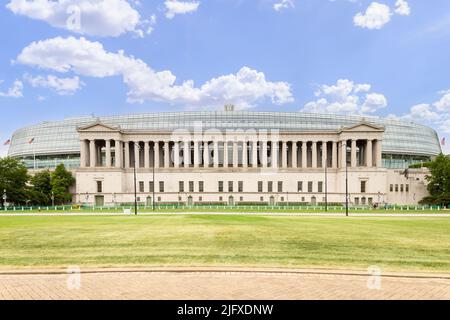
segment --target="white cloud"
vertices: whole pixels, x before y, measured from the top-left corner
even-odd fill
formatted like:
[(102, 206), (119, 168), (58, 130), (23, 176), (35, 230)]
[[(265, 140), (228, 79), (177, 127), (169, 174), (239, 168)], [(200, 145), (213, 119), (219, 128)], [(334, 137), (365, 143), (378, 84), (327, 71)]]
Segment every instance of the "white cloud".
[(166, 8), (166, 14), (165, 14), (168, 19), (172, 19), (176, 16), (174, 15), (191, 13), (197, 11), (200, 4), (200, 2), (183, 1), (173, 0), (165, 0), (164, 4)]
[(284, 9), (293, 8), (295, 7), (293, 0), (281, 0), (281, 1), (274, 4), (273, 7), (275, 11), (280, 11)]
[(60, 78), (52, 75), (48, 75), (47, 77), (40, 76), (34, 77), (30, 75), (25, 75), (24, 77), (27, 82), (33, 87), (49, 88), (56, 91), (60, 95), (72, 95), (76, 93), (84, 84), (77, 75), (71, 78)]
[(438, 101), (434, 103), (434, 105), (437, 109), (438, 111), (443, 112), (450, 112), (450, 90), (448, 91), (441, 92), (442, 96), (443, 95), (441, 99)]
[(157, 72), (152, 69), (143, 61), (127, 55), (122, 51), (115, 53), (106, 51), (99, 42), (92, 42), (82, 38), (77, 39), (73, 37), (65, 38), (55, 38), (32, 43), (24, 49), (18, 57), (17, 62), (27, 65), (63, 73), (73, 72), (77, 75), (101, 78), (115, 76), (122, 76), (124, 83), (129, 87), (128, 102), (142, 102), (146, 100), (160, 101), (192, 108), (217, 107), (227, 103), (233, 103), (239, 108), (245, 108), (253, 105), (258, 102), (269, 99), (275, 104), (280, 105), (292, 102), (293, 98), (289, 84), (285, 82), (273, 82), (267, 81), (264, 73), (245, 67), (241, 68), (237, 74), (226, 75), (211, 79), (200, 87), (195, 87), (192, 79), (176, 85), (176, 76), (170, 71)]
[(80, 34), (94, 36), (108, 37), (110, 36), (115, 37), (128, 32), (134, 32), (139, 33), (143, 31), (139, 29), (141, 21), (139, 12), (132, 7), (128, 1), (124, 0), (39, 0), (32, 1), (23, 0), (12, 0), (5, 6), (10, 10), (16, 14), (26, 16), (33, 19), (45, 21), (54, 27), (62, 28)]
[(380, 29), (391, 20), (391, 9), (387, 5), (376, 2), (372, 2), (364, 13), (359, 12), (354, 18), (354, 24), (360, 27), (370, 29)]
[(411, 12), (411, 10), (409, 5), (407, 1), (403, 0), (397, 0), (395, 6), (395, 13), (400, 15), (409, 16)]
[(377, 93), (368, 93), (372, 87), (368, 84), (356, 84), (352, 81), (345, 79), (339, 79), (335, 85), (321, 85), (315, 93), (317, 100), (307, 103), (302, 110), (303, 112), (322, 113), (355, 114), (364, 114), (373, 113), (383, 108), (387, 107), (387, 100), (384, 95)]
[[(11, 87), (5, 92), (0, 92), (0, 97), (4, 97), (17, 98), (23, 97), (23, 85), (22, 81), (18, 80), (15, 80), (12, 87)], [(0, 83), (1, 84), (4, 82), (2, 81)]]
[(439, 114), (432, 110), (432, 106), (429, 104), (419, 104), (412, 107), (411, 108), (410, 113), (402, 117), (402, 118), (407, 119), (414, 121), (420, 120), (425, 121), (435, 121), (440, 119), (440, 118)]

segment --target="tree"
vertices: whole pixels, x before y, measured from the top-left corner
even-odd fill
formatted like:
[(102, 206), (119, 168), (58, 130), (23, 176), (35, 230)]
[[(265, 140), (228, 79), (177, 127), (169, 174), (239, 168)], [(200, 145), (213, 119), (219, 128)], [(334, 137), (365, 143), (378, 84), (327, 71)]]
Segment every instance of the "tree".
[(30, 199), (34, 204), (47, 205), (51, 202), (51, 196), (52, 188), (51, 179), (51, 175), (49, 171), (45, 170), (37, 173), (31, 178), (30, 182), (32, 186), (32, 190), (30, 190)]
[(16, 204), (25, 203), (28, 199), (27, 188), (26, 184), (29, 179), (29, 175), (25, 166), (21, 161), (8, 157), (4, 158), (0, 158), (0, 192), (2, 196), (5, 189), (8, 199), (6, 200), (10, 203)]
[(66, 170), (64, 164), (61, 164), (56, 167), (55, 171), (51, 175), (51, 185), (53, 194), (55, 199), (55, 203), (59, 204), (63, 204), (72, 201), (72, 195), (69, 191), (70, 187), (75, 183), (75, 179), (70, 172)]
[(430, 194), (431, 195), (421, 200), (421, 204), (430, 204), (446, 206), (450, 205), (450, 158), (442, 154), (440, 154), (435, 160), (431, 162), (429, 167), (430, 171), (430, 175), (426, 177), (429, 183), (427, 188)]

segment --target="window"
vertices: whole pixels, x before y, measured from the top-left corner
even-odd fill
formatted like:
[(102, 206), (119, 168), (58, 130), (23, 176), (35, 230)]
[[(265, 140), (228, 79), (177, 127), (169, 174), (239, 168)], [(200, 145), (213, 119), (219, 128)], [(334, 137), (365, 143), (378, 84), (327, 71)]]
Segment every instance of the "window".
[(204, 191), (204, 181), (199, 181), (199, 192), (203, 193)]
[(394, 190), (393, 184), (390, 184), (390, 192), (393, 192)]
[(144, 191), (144, 181), (140, 181), (139, 184), (139, 192), (143, 193)]
[(355, 205), (359, 205), (359, 198), (357, 197), (354, 199)]
[(361, 193), (366, 193), (366, 185), (367, 181), (361, 181)]
[(268, 183), (268, 192), (273, 192), (273, 183), (274, 182), (270, 181)]
[(258, 181), (258, 192), (261, 193), (263, 192), (263, 182), (262, 181)]
[(284, 202), (284, 197), (281, 197), (281, 202)]
[(199, 197), (199, 202), (202, 202), (202, 197)]
[(324, 182), (320, 181), (318, 183), (318, 192), (321, 193), (323, 192), (323, 183)]
[(400, 191), (403, 192), (404, 190), (404, 186), (402, 183), (400, 186)]
[(368, 198), (368, 204), (372, 206), (373, 204), (373, 198)]
[(284, 182), (280, 181), (278, 183), (278, 192), (283, 192), (283, 183)]
[(364, 197), (361, 198), (361, 203), (362, 205), (366, 205), (366, 198)]
[(298, 181), (298, 192), (303, 192), (303, 182), (302, 181)]
[(223, 181), (219, 181), (218, 184), (218, 190), (219, 192), (223, 192), (224, 187), (224, 183)]
[(313, 192), (313, 183), (314, 182), (310, 181), (308, 183), (308, 192), (311, 193)]
[(161, 197), (158, 197), (158, 202), (161, 202)]
[(184, 181), (179, 181), (179, 192), (184, 192)]
[(240, 201), (242, 202), (243, 201), (243, 197), (240, 197)]
[(409, 184), (406, 184), (405, 187), (405, 191), (408, 192), (409, 192)]
[(229, 181), (228, 184), (228, 192), (234, 192), (233, 189), (233, 181)]
[(397, 184), (395, 184), (395, 192), (398, 192), (399, 190), (399, 185)]
[(159, 183), (159, 191), (161, 192), (165, 192), (164, 189), (164, 183), (165, 182), (161, 181)]
[(194, 181), (189, 181), (189, 192), (194, 192)]
[(264, 202), (264, 197), (260, 197), (260, 201), (263, 202)]
[(223, 197), (219, 197), (219, 201), (222, 202), (223, 201)]
[(154, 183), (155, 182), (151, 181), (149, 183), (149, 192), (154, 192)]
[(98, 193), (102, 193), (103, 191), (102, 185), (102, 181), (98, 181), (96, 182), (97, 184), (97, 191)]
[(301, 200), (303, 202), (305, 202), (305, 197), (302, 197)]
[(238, 192), (243, 192), (243, 181), (239, 181), (238, 184)]

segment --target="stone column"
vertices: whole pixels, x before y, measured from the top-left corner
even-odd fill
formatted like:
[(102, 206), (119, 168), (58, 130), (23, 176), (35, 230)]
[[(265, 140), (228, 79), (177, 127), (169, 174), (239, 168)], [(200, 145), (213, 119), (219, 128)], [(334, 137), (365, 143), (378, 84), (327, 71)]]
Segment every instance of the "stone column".
[(86, 140), (81, 140), (80, 143), (80, 166), (81, 168), (85, 168), (87, 164), (87, 155)]
[(122, 168), (122, 160), (123, 156), (122, 143), (120, 140), (116, 140), (115, 143), (115, 164), (116, 168)]
[(271, 167), (274, 168), (278, 168), (279, 166), (279, 142), (277, 141), (272, 141), (272, 148), (271, 152), (272, 162)]
[(246, 140), (244, 139), (243, 143), (242, 144), (242, 167), (244, 168), (248, 168), (248, 145)]
[(203, 162), (204, 168), (208, 168), (210, 164), (209, 159), (209, 148), (208, 141), (204, 141), (203, 144)]
[(219, 166), (219, 148), (218, 141), (214, 141), (214, 154), (213, 156), (214, 168), (218, 168)]
[(341, 141), (341, 168), (345, 168), (347, 165), (347, 141)]
[(380, 168), (382, 167), (382, 140), (377, 140), (376, 143), (376, 165), (379, 169)]
[(252, 141), (252, 166), (253, 168), (257, 168), (258, 166), (258, 142), (256, 141)]
[(287, 168), (288, 166), (288, 161), (287, 157), (288, 157), (287, 147), (287, 143), (288, 142), (284, 141), (282, 143), (282, 157), (281, 155), (282, 161), (282, 168)]
[(224, 155), (223, 166), (224, 168), (228, 167), (229, 162), (228, 149), (228, 142), (229, 141), (225, 140), (223, 146), (224, 146), (223, 149)]
[(336, 169), (338, 166), (337, 148), (337, 142), (332, 141), (332, 168)]
[(297, 141), (293, 141), (292, 144), (292, 168), (298, 168), (298, 150)]
[(184, 166), (185, 168), (189, 168), (190, 166), (191, 158), (190, 145), (190, 141), (184, 141), (184, 152), (183, 150)]
[(312, 145), (312, 168), (317, 168), (318, 161), (317, 152), (318, 154), (317, 146), (317, 142), (313, 142)]
[(353, 139), (351, 141), (351, 166), (352, 168), (356, 168), (357, 166), (357, 141)]
[(328, 167), (328, 154), (327, 145), (328, 145), (327, 141), (323, 141), (322, 144), (322, 168)]
[(266, 141), (261, 141), (262, 145), (262, 166), (263, 168), (267, 168), (268, 166), (268, 159), (267, 155), (268, 147), (268, 142)]
[(200, 164), (200, 154), (199, 145), (199, 141), (194, 141), (194, 157), (193, 161), (194, 163), (194, 168), (199, 168)]
[(302, 168), (306, 168), (308, 167), (307, 158), (307, 152), (308, 150), (307, 145), (307, 141), (303, 141), (302, 144)]
[(234, 168), (238, 168), (239, 166), (239, 146), (237, 141), (234, 141), (233, 144), (233, 166)]
[(373, 157), (372, 148), (373, 150), (372, 140), (368, 139), (370, 140), (367, 140), (366, 151), (366, 165), (368, 168), (372, 168), (373, 166)]
[(96, 162), (97, 157), (96, 154), (96, 149), (95, 140), (90, 140), (89, 144), (90, 162), (90, 167), (92, 168), (96, 167), (97, 163)]
[(159, 141), (154, 141), (153, 152), (153, 157), (154, 155), (153, 161), (155, 170), (160, 168), (160, 156)]
[(174, 144), (174, 168), (179, 168), (180, 166), (180, 143), (177, 141), (175, 141)]
[(137, 168), (140, 168), (140, 153), (139, 142), (133, 142), (134, 146), (134, 161), (133, 165)]
[(111, 140), (107, 139), (108, 140), (105, 140), (106, 160), (105, 168), (106, 167), (108, 168), (112, 166), (111, 145)]
[(128, 168), (130, 168), (130, 150), (129, 143), (130, 145), (129, 141), (125, 141), (127, 142), (124, 142), (125, 146), (125, 163), (124, 167), (127, 169)]
[(149, 141), (144, 141), (144, 168), (150, 168), (150, 145)]
[(171, 154), (170, 145), (170, 141), (164, 141), (164, 168), (170, 168), (171, 164)]

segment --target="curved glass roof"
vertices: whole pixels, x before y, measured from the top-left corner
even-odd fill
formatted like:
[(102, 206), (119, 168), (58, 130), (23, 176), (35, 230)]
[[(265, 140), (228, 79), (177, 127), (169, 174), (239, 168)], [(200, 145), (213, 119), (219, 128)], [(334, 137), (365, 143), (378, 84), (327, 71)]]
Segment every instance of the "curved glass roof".
[[(19, 157), (32, 155), (69, 154), (80, 152), (80, 143), (76, 128), (98, 121), (109, 125), (118, 126), (125, 130), (166, 131), (172, 131), (178, 129), (192, 130), (201, 122), (204, 129), (260, 129), (278, 129), (282, 131), (317, 131), (336, 130), (343, 126), (351, 126), (363, 121), (386, 127), (383, 144), (383, 153), (433, 156), (439, 154), (441, 150), (437, 133), (431, 128), (413, 123), (383, 118), (321, 114), (310, 114), (298, 112), (262, 112), (232, 111), (202, 112), (193, 112), (154, 113), (96, 117), (83, 117), (66, 119), (61, 121), (45, 122), (17, 130), (13, 135), (9, 151), (9, 156)], [(30, 144), (29, 141), (34, 138), (34, 142)]]

